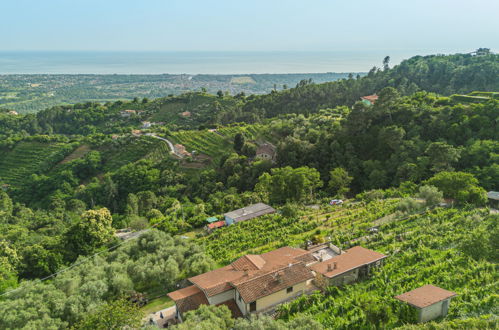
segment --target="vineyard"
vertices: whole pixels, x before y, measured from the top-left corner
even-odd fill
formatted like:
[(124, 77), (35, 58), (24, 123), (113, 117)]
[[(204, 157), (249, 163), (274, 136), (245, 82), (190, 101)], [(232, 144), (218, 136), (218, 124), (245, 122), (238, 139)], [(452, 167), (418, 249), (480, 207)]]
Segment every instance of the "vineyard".
[(176, 143), (184, 145), (188, 151), (196, 150), (196, 151), (207, 155), (214, 158), (220, 157), (225, 152), (231, 152), (233, 147), (233, 140), (235, 135), (240, 132), (245, 135), (246, 139), (250, 140), (258, 138), (262, 127), (261, 125), (249, 125), (247, 126), (241, 126), (225, 127), (215, 130), (217, 131), (201, 130), (197, 131), (191, 130), (182, 130), (170, 133), (169, 138)]
[(21, 182), (32, 174), (49, 170), (55, 164), (63, 159), (68, 153), (72, 151), (72, 146), (64, 143), (44, 143), (33, 141), (24, 141), (18, 143), (13, 150), (4, 153), (0, 159), (0, 182), (15, 185)]
[[(297, 219), (286, 218), (277, 214), (257, 218), (220, 229), (210, 235), (200, 238), (200, 243), (205, 245), (206, 251), (218, 262), (226, 264), (245, 254), (262, 253), (280, 247), (288, 245), (295, 246), (301, 245), (316, 234), (346, 240), (365, 235), (365, 228), (369, 228), (375, 220), (393, 212), (397, 204), (397, 200), (380, 200), (365, 205), (362, 203), (348, 204), (343, 207), (327, 207), (315, 212), (302, 216)], [(360, 230), (352, 231), (354, 227)]]
[(168, 148), (163, 141), (149, 137), (142, 137), (138, 138), (134, 138), (115, 140), (112, 145), (109, 145), (101, 149), (102, 157), (104, 161), (104, 171), (113, 171), (128, 163), (136, 161), (143, 158), (158, 159), (158, 158), (168, 154)]
[[(493, 329), (494, 320), (485, 321), (482, 316), (498, 315), (497, 292), (498, 280), (496, 263), (482, 259), (476, 260), (462, 252), (462, 243), (475, 239), (486, 241), (486, 237), (476, 237), (476, 230), (496, 229), (498, 217), (488, 215), (487, 211), (468, 211), (439, 208), (424, 214), (411, 216), (403, 220), (395, 221), (380, 227), (380, 233), (367, 238), (362, 245), (388, 255), (386, 264), (368, 280), (340, 288), (330, 288), (325, 295), (317, 293), (297, 300), (281, 307), (281, 318), (288, 319), (299, 313), (311, 314), (327, 328), (344, 329), (377, 327), (375, 328), (393, 328), (412, 322), (413, 312), (405, 305), (394, 299), (393, 296), (430, 283), (455, 292), (459, 295), (451, 303), (447, 319), (458, 324), (464, 319), (477, 318), (482, 317), (482, 321), (477, 319), (473, 322), (484, 322)], [(350, 228), (362, 232), (362, 221)]]

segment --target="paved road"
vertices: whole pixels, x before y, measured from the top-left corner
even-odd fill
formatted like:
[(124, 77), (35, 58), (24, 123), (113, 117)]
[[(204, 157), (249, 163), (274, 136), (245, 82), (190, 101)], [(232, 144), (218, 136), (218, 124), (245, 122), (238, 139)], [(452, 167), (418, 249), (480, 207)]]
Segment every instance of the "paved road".
[(172, 142), (165, 138), (160, 137), (156, 135), (153, 133), (146, 133), (145, 135), (153, 137), (161, 140), (167, 143), (170, 149), (170, 153), (171, 153), (181, 158), (185, 157), (184, 156), (176, 151)]

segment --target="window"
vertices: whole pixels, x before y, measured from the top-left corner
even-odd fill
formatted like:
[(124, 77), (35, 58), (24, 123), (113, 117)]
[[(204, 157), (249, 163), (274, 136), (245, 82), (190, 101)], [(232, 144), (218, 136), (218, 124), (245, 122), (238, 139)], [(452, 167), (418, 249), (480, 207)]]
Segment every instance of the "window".
[(237, 292), (238, 294), (238, 300), (241, 301), (242, 299), (241, 294), (240, 296), (239, 292)]
[(292, 292), (293, 292), (293, 287), (289, 287), (286, 289), (286, 293), (288, 294)]
[(250, 304), (250, 312), (252, 312), (256, 311), (256, 301), (252, 302)]

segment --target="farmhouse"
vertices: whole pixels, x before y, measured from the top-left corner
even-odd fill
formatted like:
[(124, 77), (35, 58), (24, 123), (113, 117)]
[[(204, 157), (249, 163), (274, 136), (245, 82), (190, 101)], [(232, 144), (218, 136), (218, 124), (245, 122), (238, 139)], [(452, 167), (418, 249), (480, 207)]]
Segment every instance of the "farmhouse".
[(201, 304), (218, 305), (224, 304), (228, 306), (234, 317), (245, 316), (255, 312), (260, 312), (270, 309), (283, 302), (315, 289), (312, 283), (314, 276), (311, 270), (307, 268), (306, 263), (316, 261), (307, 251), (301, 249), (289, 247), (285, 247), (259, 255), (246, 255), (238, 259), (229, 265), (188, 279), (193, 285), (167, 294), (175, 302), (177, 309), (177, 316), (181, 321), (183, 313), (198, 308)]
[(259, 145), (256, 151), (256, 153), (255, 158), (259, 159), (268, 160), (273, 162), (275, 160), (276, 150), (275, 146), (269, 143), (264, 143), (260, 145)]
[[(336, 247), (330, 250), (329, 246), (321, 246), (316, 249), (308, 250), (290, 247), (284, 247), (258, 255), (246, 255), (238, 259), (229, 265), (188, 279), (192, 285), (167, 294), (176, 303), (176, 318), (181, 321), (184, 313), (197, 308), (202, 304), (213, 305), (225, 305), (231, 310), (233, 317), (248, 316), (253, 313), (266, 313), (274, 311), (277, 305), (294, 299), (299, 296), (318, 290), (313, 281), (317, 276), (315, 269), (328, 270), (329, 261), (336, 259), (339, 266), (337, 272), (361, 268), (385, 257), (377, 252), (362, 248), (353, 248), (343, 252)], [(356, 260), (356, 262), (339, 261), (342, 256)], [(319, 251), (330, 251), (324, 254)]]
[(425, 322), (443, 316), (447, 315), (450, 301), (452, 297), (456, 296), (456, 293), (431, 285), (426, 285), (394, 297), (416, 308), (418, 314), (417, 318), (419, 322)]
[(499, 192), (493, 191), (489, 191), (487, 194), (490, 206), (496, 209), (499, 209)]
[(322, 262), (312, 265), (311, 269), (318, 274), (320, 274), (327, 279), (328, 285), (340, 286), (342, 285), (351, 283), (370, 275), (371, 271), (374, 267), (379, 267), (387, 256), (377, 252), (364, 248), (360, 246), (356, 246), (326, 260)]
[(378, 97), (378, 95), (374, 94), (373, 95), (363, 96), (361, 97), (361, 101), (365, 104), (370, 106), (371, 105), (372, 105), (377, 101)]
[(183, 111), (185, 112), (181, 112), (180, 115), (180, 116), (185, 118), (190, 117), (191, 117), (191, 112), (187, 111)]
[(263, 203), (257, 203), (240, 209), (229, 212), (224, 214), (225, 222), (229, 225), (243, 221), (245, 221), (257, 217), (267, 214), (275, 213), (276, 210), (270, 206)]
[(134, 110), (124, 110), (120, 111), (121, 118), (122, 117), (129, 117), (133, 115), (136, 115), (137, 112)]

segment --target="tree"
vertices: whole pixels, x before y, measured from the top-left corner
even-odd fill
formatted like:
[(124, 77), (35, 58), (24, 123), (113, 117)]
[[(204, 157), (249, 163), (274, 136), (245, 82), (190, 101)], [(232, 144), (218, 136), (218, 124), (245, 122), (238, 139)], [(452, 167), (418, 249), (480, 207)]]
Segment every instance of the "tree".
[(179, 330), (189, 330), (193, 329), (202, 330), (220, 330), (231, 329), (234, 325), (234, 321), (232, 318), (230, 310), (224, 305), (219, 307), (212, 305), (206, 305), (202, 304), (198, 309), (185, 313), (184, 318), (184, 322), (174, 327)]
[(443, 197), (443, 196), (442, 192), (438, 190), (439, 189), (433, 186), (424, 185), (419, 188), (419, 190), (418, 197), (424, 199), (426, 207), (430, 207), (438, 204), (442, 201)]
[(223, 98), (224, 94), (222, 90), (218, 90), (217, 92), (217, 96), (220, 98)]
[(140, 327), (143, 315), (137, 306), (124, 299), (120, 299), (109, 303), (106, 303), (98, 307), (93, 311), (86, 314), (83, 319), (74, 326), (75, 329), (90, 330), (102, 330), (113, 329), (118, 330), (126, 328), (132, 329)]
[(234, 137), (234, 150), (240, 154), (245, 143), (245, 139), (243, 134), (241, 133), (237, 133)]
[(460, 150), (444, 142), (432, 142), (425, 151), (429, 158), (430, 158), (431, 170), (435, 172), (446, 171), (453, 170), (452, 164), (458, 160), (460, 156)]
[(343, 196), (349, 191), (349, 185), (353, 179), (344, 168), (336, 168), (330, 171), (329, 187), (334, 195)]
[(461, 172), (448, 172), (439, 172), (431, 178), (426, 181), (427, 184), (437, 187), (442, 192), (444, 197), (454, 199), (459, 203), (467, 203), (479, 206), (485, 205), (487, 201), (486, 191), (478, 185), (478, 181), (472, 174)]
[(383, 60), (383, 70), (385, 71), (389, 70), (389, 68), (390, 56), (386, 56)]
[(80, 220), (71, 227), (66, 234), (66, 239), (68, 243), (68, 250), (71, 255), (72, 253), (74, 259), (79, 255), (87, 255), (91, 253), (95, 250), (103, 246), (113, 238), (114, 230), (112, 226), (112, 218), (108, 208), (102, 208), (98, 210), (89, 210), (83, 213)]

